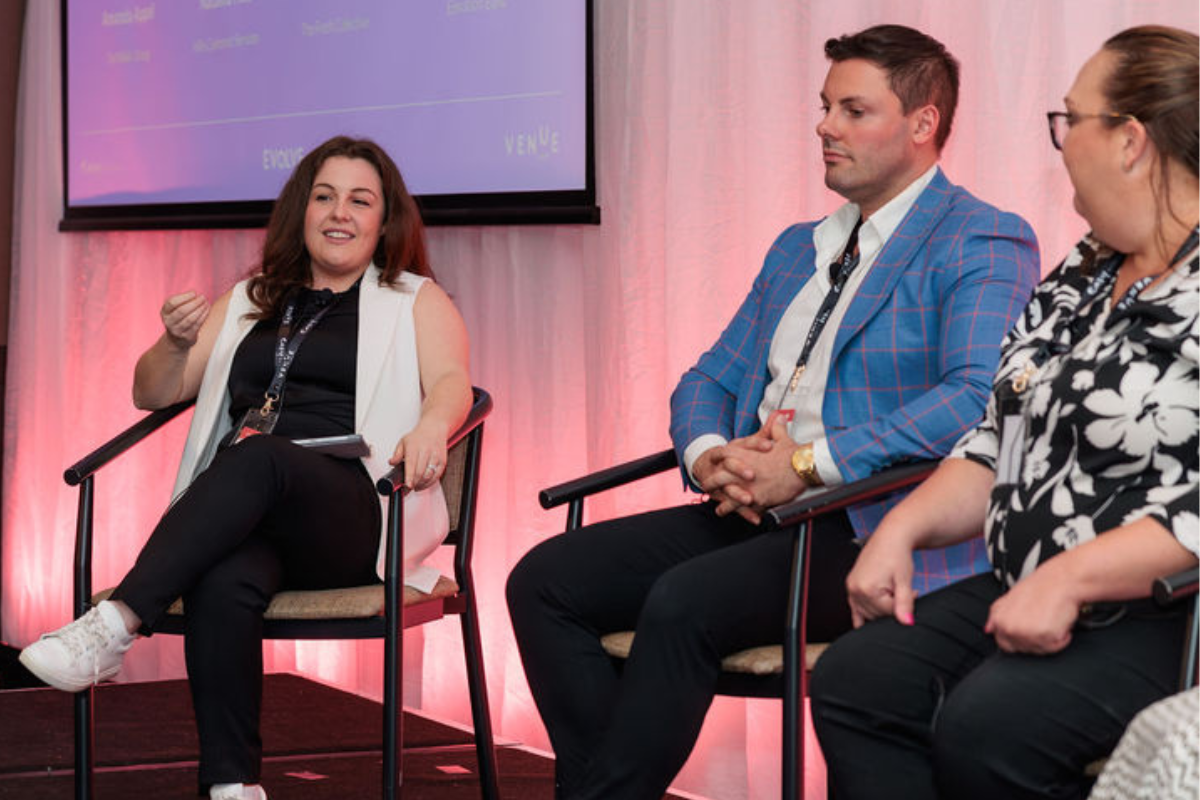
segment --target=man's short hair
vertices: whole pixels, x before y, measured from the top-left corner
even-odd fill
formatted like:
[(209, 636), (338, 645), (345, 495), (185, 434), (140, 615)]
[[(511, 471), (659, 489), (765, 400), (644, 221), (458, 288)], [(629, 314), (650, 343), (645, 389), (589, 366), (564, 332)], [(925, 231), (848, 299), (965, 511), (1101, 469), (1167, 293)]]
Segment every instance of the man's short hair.
[(949, 135), (957, 103), (959, 80), (959, 64), (940, 42), (914, 29), (899, 25), (878, 25), (859, 32), (827, 40), (824, 47), (825, 54), (833, 63), (854, 59), (863, 59), (875, 64), (887, 73), (890, 87), (900, 100), (904, 114), (931, 103), (938, 109), (940, 120), (934, 141), (940, 152)]

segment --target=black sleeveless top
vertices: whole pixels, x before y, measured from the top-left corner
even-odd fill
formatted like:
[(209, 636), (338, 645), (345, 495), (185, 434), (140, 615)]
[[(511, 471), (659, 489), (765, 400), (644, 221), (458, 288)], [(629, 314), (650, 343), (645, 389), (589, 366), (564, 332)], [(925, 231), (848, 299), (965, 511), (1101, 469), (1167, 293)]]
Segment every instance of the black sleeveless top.
[[(273, 433), (288, 438), (318, 437), (354, 433), (359, 287), (357, 283), (350, 289), (334, 296), (334, 305), (304, 339), (288, 372), (282, 396), (281, 412)], [(281, 317), (259, 320), (239, 345), (232, 362), (228, 386), (231, 398), (230, 415), (236, 426), (248, 409), (262, 407), (265, 392), (275, 374), (274, 354)], [(316, 312), (318, 292), (303, 287), (300, 291), (294, 331)]]

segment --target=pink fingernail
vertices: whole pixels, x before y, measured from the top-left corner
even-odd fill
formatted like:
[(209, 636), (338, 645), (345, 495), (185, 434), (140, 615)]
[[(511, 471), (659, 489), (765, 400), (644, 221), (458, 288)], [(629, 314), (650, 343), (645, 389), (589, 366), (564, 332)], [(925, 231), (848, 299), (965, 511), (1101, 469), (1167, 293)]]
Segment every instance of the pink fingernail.
[(904, 624), (910, 626), (915, 624), (914, 616), (911, 612), (904, 615)]

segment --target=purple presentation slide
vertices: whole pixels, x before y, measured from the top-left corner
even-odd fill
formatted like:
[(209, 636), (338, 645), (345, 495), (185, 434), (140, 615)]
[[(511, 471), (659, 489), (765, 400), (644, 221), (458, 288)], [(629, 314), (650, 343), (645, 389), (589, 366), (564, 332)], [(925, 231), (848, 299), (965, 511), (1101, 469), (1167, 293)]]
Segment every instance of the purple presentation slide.
[(70, 0), (68, 11), (68, 204), (74, 206), (274, 199), (299, 157), (326, 138), (339, 133), (375, 138), (395, 158), (412, 193), (424, 195), (585, 189), (586, 178), (585, 0)]

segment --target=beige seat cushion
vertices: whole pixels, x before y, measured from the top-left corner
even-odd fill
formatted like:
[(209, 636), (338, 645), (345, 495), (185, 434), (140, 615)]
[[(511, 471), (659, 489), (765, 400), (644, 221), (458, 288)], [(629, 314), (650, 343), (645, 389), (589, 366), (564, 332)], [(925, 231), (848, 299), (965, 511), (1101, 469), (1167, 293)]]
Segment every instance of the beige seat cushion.
[[(265, 613), (266, 619), (333, 619), (366, 618), (382, 615), (384, 610), (384, 593), (382, 584), (365, 586), (313, 591), (291, 590), (276, 594)], [(406, 608), (424, 602), (451, 597), (457, 593), (458, 587), (454, 580), (442, 575), (430, 593), (421, 592), (409, 586), (403, 586), (403, 603)], [(177, 599), (167, 613), (179, 615), (183, 613), (183, 599)], [(108, 598), (114, 589), (109, 588), (93, 595), (93, 604)]]
[[(783, 649), (781, 645), (769, 645), (752, 648), (732, 654), (722, 660), (722, 670), (728, 672), (763, 676), (783, 673)], [(602, 648), (611, 656), (619, 658), (627, 658), (631, 649), (635, 634), (632, 630), (605, 635), (601, 639)], [(805, 649), (806, 669), (812, 669), (823, 652), (828, 647), (828, 643), (809, 643)]]

